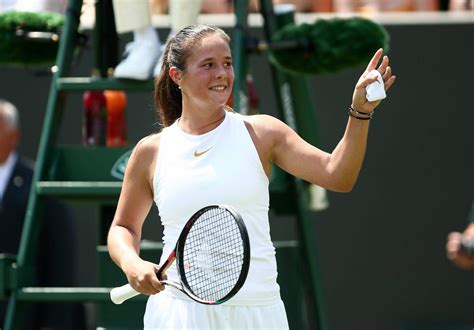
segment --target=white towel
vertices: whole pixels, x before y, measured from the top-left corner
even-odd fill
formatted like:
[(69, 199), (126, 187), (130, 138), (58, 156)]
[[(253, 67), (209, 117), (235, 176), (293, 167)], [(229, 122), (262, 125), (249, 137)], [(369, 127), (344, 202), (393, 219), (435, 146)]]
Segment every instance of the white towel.
[(383, 79), (379, 71), (377, 70), (373, 70), (368, 74), (371, 75), (377, 75), (377, 81), (374, 82), (370, 84), (366, 87), (366, 97), (369, 102), (380, 100), (381, 100), (387, 97), (386, 96)]

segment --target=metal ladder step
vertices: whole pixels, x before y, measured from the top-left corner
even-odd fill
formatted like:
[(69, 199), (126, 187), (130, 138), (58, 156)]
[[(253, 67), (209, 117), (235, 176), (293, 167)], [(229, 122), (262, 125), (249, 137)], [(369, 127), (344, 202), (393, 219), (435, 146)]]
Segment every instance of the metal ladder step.
[(41, 181), (36, 184), (36, 192), (41, 195), (45, 195), (74, 196), (88, 194), (95, 196), (118, 196), (121, 190), (122, 182), (113, 181), (107, 182), (109, 181)]
[(154, 83), (152, 79), (143, 81), (120, 79), (92, 78), (94, 77), (66, 77), (56, 79), (56, 87), (58, 91), (73, 91), (82, 92), (86, 90), (115, 90), (138, 91), (153, 91), (154, 87)]

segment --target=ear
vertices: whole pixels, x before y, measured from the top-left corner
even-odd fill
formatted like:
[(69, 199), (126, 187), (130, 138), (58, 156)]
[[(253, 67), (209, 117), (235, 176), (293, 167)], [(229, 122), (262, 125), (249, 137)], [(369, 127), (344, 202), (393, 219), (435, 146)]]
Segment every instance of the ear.
[(174, 82), (179, 86), (181, 81), (182, 75), (182, 74), (181, 70), (174, 66), (171, 66), (169, 70), (169, 75)]

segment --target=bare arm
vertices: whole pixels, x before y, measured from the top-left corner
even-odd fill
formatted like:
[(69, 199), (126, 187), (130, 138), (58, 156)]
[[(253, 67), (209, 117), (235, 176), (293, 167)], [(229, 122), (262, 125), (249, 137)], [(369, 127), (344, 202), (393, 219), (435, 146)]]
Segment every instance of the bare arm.
[(142, 226), (153, 202), (152, 181), (153, 171), (157, 149), (156, 136), (143, 139), (139, 142), (133, 151), (127, 165), (123, 184), (115, 216), (108, 234), (108, 248), (112, 259), (125, 273), (130, 284), (138, 291), (145, 294), (152, 294), (160, 291), (164, 288), (155, 275), (156, 264), (142, 260), (139, 255)]
[[(350, 191), (354, 186), (361, 168), (365, 153), (370, 120), (365, 120), (349, 117), (344, 135), (332, 153), (324, 152), (306, 142), (284, 123), (274, 118), (261, 116), (260, 119), (253, 120), (256, 133), (254, 139), (260, 154), (266, 155), (262, 159), (269, 159), (268, 164), (263, 162), (267, 170), (270, 163), (274, 163), (289, 173), (330, 190), (344, 192)], [(384, 57), (381, 64), (376, 68), (382, 56), (382, 50), (378, 50), (357, 83), (353, 94), (352, 107), (361, 112), (370, 113), (379, 105), (380, 101), (369, 102), (366, 98), (365, 87), (377, 79), (369, 72), (377, 68), (382, 75), (386, 90), (392, 85), (395, 79), (388, 64), (388, 57)]]
[[(350, 191), (353, 187), (360, 171), (365, 154), (370, 120), (362, 120), (350, 116), (346, 128), (345, 134), (331, 155), (330, 164), (330, 170), (339, 180), (339, 184), (343, 191)], [(384, 56), (379, 66), (377, 66), (384, 52), (380, 48), (374, 55), (367, 67), (357, 82), (353, 95), (351, 107), (359, 112), (368, 113), (372, 113), (382, 101), (377, 101), (369, 102), (366, 97), (366, 87), (376, 80), (376, 76), (372, 75), (371, 71), (377, 69), (382, 76), (385, 90), (388, 90), (394, 82), (396, 78), (392, 73), (388, 57)]]

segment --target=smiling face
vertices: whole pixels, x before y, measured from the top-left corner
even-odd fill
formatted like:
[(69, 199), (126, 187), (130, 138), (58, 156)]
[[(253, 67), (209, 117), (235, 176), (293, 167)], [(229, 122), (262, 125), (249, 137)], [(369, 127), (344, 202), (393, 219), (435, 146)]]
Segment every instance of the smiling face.
[(178, 69), (170, 70), (173, 80), (180, 86), (183, 97), (183, 104), (184, 108), (189, 107), (201, 109), (220, 109), (225, 105), (231, 94), (234, 78), (234, 73), (232, 63), (231, 51), (228, 42), (216, 33), (211, 33), (195, 43), (192, 48), (191, 55), (187, 58), (184, 71)]

